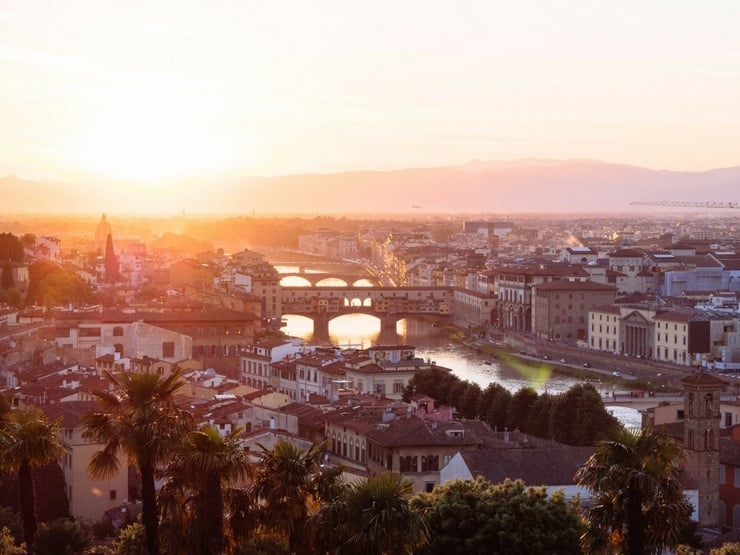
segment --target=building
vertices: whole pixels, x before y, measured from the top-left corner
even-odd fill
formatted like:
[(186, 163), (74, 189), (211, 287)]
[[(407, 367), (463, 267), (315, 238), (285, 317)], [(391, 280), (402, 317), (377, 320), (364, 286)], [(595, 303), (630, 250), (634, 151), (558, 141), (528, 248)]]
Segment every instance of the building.
[(533, 287), (546, 283), (559, 280), (584, 281), (588, 280), (588, 275), (581, 267), (558, 263), (552, 264), (540, 264), (509, 266), (498, 269), (498, 276), (499, 295), (498, 308), (499, 312), (498, 319), (499, 325), (504, 331), (525, 332), (531, 332), (533, 324)]
[(534, 287), (533, 333), (540, 339), (559, 341), (586, 341), (588, 332), (588, 311), (596, 307), (614, 302), (616, 295), (616, 288), (610, 285), (596, 283), (591, 281), (579, 281), (560, 280), (539, 284)]
[(119, 462), (119, 471), (111, 477), (93, 481), (88, 472), (87, 467), (94, 453), (102, 449), (104, 445), (93, 443), (83, 437), (82, 415), (99, 410), (99, 405), (93, 401), (71, 401), (44, 406), (43, 410), (51, 420), (60, 419), (60, 439), (65, 451), (60, 462), (64, 475), (71, 516), (95, 522), (101, 520), (105, 512), (126, 502), (129, 497), (128, 466), (125, 458), (121, 456)]

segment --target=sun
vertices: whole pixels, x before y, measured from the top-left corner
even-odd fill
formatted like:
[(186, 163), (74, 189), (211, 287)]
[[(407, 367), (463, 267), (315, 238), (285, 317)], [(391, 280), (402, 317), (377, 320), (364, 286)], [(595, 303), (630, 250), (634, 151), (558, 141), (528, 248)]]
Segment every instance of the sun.
[(98, 177), (123, 181), (144, 182), (166, 178), (201, 175), (216, 171), (226, 162), (226, 151), (221, 140), (216, 139), (207, 119), (208, 112), (202, 108), (210, 104), (178, 91), (175, 87), (150, 84), (125, 88), (105, 98), (78, 156), (78, 163), (89, 173)]

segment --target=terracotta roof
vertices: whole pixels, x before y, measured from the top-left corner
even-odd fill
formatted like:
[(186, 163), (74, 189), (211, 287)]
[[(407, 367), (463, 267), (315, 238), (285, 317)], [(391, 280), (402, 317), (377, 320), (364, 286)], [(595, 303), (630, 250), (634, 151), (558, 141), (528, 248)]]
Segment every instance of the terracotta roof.
[(578, 469), (583, 466), (594, 451), (594, 447), (576, 447), (564, 445), (551, 447), (537, 448), (491, 449), (461, 451), (460, 454), (474, 477), (481, 476), (493, 483), (503, 482), (506, 478), (523, 480), (527, 484), (533, 486), (545, 485), (552, 486), (575, 485), (574, 476)]
[(74, 428), (80, 424), (80, 419), (84, 414), (99, 411), (101, 407), (94, 401), (68, 401), (70, 402), (58, 403), (41, 407), (48, 417), (53, 420), (61, 417), (61, 427), (69, 429)]
[(689, 385), (715, 385), (724, 387), (728, 383), (707, 372), (699, 371), (700, 372), (695, 372), (686, 377), (681, 379), (681, 383)]
[(643, 252), (632, 249), (621, 249), (607, 255), (611, 258), (640, 258), (644, 256)]
[(616, 292), (617, 288), (611, 285), (603, 284), (590, 281), (581, 281), (560, 280), (535, 285), (536, 290), (555, 291), (565, 290), (572, 291), (609, 291)]
[(733, 440), (731, 437), (719, 437), (720, 457), (720, 463), (738, 467), (740, 467), (740, 441)]

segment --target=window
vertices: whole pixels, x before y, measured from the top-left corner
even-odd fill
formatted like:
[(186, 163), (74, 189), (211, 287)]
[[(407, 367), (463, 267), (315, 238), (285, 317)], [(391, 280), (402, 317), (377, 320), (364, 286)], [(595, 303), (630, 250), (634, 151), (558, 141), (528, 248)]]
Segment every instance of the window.
[(101, 328), (97, 327), (90, 328), (79, 328), (79, 337), (101, 337)]
[(734, 481), (733, 483), (735, 488), (740, 488), (740, 469), (735, 467), (734, 472)]
[(116, 500), (116, 496), (117, 496), (116, 490), (110, 490), (109, 495), (110, 500)]
[(426, 482), (425, 485), (425, 490), (427, 493), (431, 493), (433, 491), (434, 487), (434, 482)]
[(428, 455), (426, 456), (422, 456), (421, 460), (422, 468), (422, 472), (433, 471), (439, 471), (439, 455)]
[(398, 457), (399, 468), (401, 472), (416, 472), (416, 457), (413, 455), (405, 455), (407, 456)]
[(163, 358), (173, 358), (175, 355), (175, 346), (174, 342), (170, 341), (166, 341), (162, 343), (162, 354)]
[(113, 329), (113, 336), (116, 337), (122, 336), (124, 335), (124, 331), (122, 326), (115, 326)]

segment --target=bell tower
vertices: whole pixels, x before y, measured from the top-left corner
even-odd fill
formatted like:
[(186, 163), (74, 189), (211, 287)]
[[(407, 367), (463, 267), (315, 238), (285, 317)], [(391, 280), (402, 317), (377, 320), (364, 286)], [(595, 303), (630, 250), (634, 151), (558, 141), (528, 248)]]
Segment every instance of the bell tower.
[(718, 527), (724, 523), (724, 516), (720, 514), (719, 491), (719, 443), (720, 395), (726, 384), (723, 380), (702, 371), (699, 371), (681, 380), (684, 390), (684, 447), (687, 455), (686, 468), (688, 475), (695, 480), (698, 486), (698, 522), (701, 527)]

